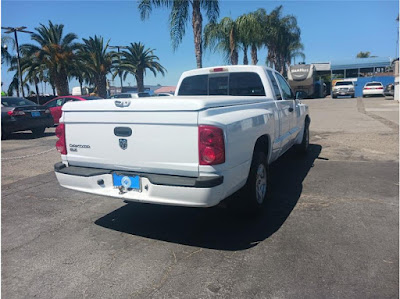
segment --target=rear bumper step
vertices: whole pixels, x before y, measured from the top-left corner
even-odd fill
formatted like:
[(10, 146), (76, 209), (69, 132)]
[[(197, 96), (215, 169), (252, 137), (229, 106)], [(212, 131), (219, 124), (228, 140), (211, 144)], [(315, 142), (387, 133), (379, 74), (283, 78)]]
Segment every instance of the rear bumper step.
[(154, 174), (134, 172), (114, 170), (107, 169), (93, 168), (75, 166), (71, 166), (67, 167), (64, 163), (60, 162), (54, 165), (54, 169), (56, 173), (59, 173), (73, 176), (90, 177), (113, 173), (114, 172), (120, 174), (125, 174), (129, 176), (136, 175), (147, 178), (151, 183), (155, 185), (176, 186), (183, 187), (206, 188), (210, 188), (218, 186), (223, 183), (223, 176), (213, 176), (193, 177), (189, 177), (169, 175)]

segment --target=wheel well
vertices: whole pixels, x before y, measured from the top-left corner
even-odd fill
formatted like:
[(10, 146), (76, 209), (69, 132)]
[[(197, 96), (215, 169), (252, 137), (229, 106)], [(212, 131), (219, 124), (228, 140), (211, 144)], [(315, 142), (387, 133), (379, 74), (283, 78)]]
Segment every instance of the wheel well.
[(262, 135), (264, 136), (260, 136), (257, 140), (254, 148), (254, 152), (259, 151), (260, 151), (266, 154), (266, 155), (268, 158), (269, 150), (270, 139), (268, 135)]

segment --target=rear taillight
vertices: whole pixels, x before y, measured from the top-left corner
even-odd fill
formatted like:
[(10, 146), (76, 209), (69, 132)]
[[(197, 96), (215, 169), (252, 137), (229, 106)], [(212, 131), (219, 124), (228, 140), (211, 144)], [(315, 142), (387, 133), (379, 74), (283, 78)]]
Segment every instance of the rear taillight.
[(67, 154), (67, 152), (65, 138), (65, 125), (64, 123), (60, 123), (57, 127), (55, 131), (56, 136), (59, 138), (56, 144), (57, 151), (61, 153), (59, 154), (65, 155)]
[(11, 110), (6, 113), (10, 116), (21, 116), (25, 115), (25, 112), (23, 111), (19, 111)]
[(201, 125), (198, 127), (199, 141), (198, 139), (199, 157), (199, 165), (214, 165), (221, 164), (225, 162), (225, 152), (224, 137), (223, 130), (217, 127), (205, 125)]
[(378, 87), (375, 89), (383, 89), (383, 87)]

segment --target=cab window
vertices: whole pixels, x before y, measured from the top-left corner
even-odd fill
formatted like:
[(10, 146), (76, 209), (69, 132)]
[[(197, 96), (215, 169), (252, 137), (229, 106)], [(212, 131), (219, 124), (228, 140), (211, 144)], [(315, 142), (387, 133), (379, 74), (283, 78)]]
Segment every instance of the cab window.
[(268, 75), (271, 81), (271, 82), (273, 89), (274, 95), (275, 93), (276, 100), (282, 100), (282, 98), (280, 90), (277, 82), (272, 72), (273, 71), (267, 70)]
[(278, 73), (276, 73), (276, 76), (281, 87), (282, 91), (283, 99), (286, 100), (294, 100), (295, 98), (295, 97), (290, 87), (284, 78)]

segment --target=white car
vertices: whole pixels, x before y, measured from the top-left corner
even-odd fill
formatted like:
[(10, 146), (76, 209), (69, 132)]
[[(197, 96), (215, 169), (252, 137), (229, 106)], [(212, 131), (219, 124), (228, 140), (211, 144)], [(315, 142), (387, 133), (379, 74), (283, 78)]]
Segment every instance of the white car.
[(124, 93), (116, 94), (110, 97), (110, 99), (125, 98), (135, 98), (150, 97), (150, 94), (146, 92), (141, 92), (137, 93)]
[(353, 81), (338, 81), (333, 88), (332, 93), (332, 98), (336, 98), (339, 96), (351, 96), (351, 98), (354, 98), (355, 96), (355, 85)]
[(363, 88), (363, 97), (376, 95), (383, 96), (384, 96), (384, 88), (382, 83), (380, 82), (373, 81), (373, 82), (367, 82)]
[(261, 207), (270, 192), (269, 165), (294, 145), (300, 153), (306, 153), (309, 145), (309, 129), (310, 119), (308, 106), (296, 99), (285, 79), (275, 70), (261, 66), (229, 66), (197, 69), (183, 73), (178, 84), (176, 96), (166, 97), (161, 101), (155, 97), (132, 100), (128, 98), (103, 101), (86, 101), (64, 104), (61, 123), (57, 129), (58, 140), (56, 146), (61, 155), (62, 162), (55, 164), (55, 172), (60, 185), (75, 190), (140, 202), (179, 206), (208, 207), (215, 205), (243, 187), (246, 192), (242, 203), (256, 210)]

